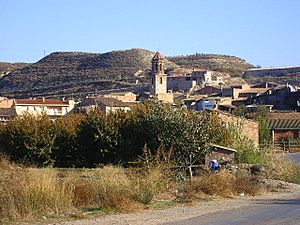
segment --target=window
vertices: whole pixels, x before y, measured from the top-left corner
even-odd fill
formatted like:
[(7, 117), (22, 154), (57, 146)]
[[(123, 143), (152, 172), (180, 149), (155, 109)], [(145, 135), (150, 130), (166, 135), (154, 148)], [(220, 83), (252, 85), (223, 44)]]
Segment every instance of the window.
[(160, 84), (164, 83), (163, 82), (162, 76), (160, 79)]

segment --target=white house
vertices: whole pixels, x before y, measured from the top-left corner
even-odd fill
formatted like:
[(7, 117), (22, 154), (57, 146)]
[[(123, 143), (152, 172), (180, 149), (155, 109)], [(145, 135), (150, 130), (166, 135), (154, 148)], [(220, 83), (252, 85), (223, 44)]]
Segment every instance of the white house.
[(73, 109), (75, 105), (75, 101), (73, 100), (68, 100), (48, 99), (42, 98), (44, 99), (15, 99), (14, 98), (12, 107), (15, 109), (17, 115), (19, 116), (24, 114), (25, 113), (29, 113), (35, 115), (40, 115), (44, 113), (45, 114), (49, 116), (54, 118), (66, 115), (68, 113)]

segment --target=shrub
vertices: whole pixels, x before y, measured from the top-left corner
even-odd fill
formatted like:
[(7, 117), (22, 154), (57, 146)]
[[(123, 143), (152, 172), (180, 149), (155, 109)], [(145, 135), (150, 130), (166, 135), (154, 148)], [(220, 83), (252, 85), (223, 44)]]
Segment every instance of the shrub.
[(133, 194), (133, 199), (134, 199), (139, 202), (144, 204), (148, 204), (151, 203), (155, 196), (159, 194), (168, 190), (170, 186), (171, 180), (170, 182), (169, 170), (167, 167), (161, 166), (153, 166), (147, 169), (139, 170), (138, 173), (131, 173), (131, 177)]
[(249, 175), (250, 174), (237, 173), (236, 176), (235, 185), (235, 189), (236, 193), (242, 193), (250, 195), (257, 195), (261, 193), (262, 189), (262, 188), (257, 177)]
[(231, 136), (231, 142), (228, 147), (231, 147), (237, 150), (236, 158), (239, 163), (246, 163), (251, 164), (260, 163), (264, 162), (265, 158), (265, 152), (254, 145), (253, 141), (249, 139), (242, 134), (242, 131), (243, 121), (241, 120), (236, 123), (237, 124), (231, 123), (229, 125), (229, 129)]

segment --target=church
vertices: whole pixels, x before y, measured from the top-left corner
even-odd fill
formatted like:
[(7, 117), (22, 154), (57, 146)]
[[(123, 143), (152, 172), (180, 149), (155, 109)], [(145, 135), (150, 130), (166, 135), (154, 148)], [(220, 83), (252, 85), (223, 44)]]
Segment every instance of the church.
[(175, 74), (177, 73), (169, 74), (165, 74), (164, 65), (164, 57), (157, 51), (152, 59), (152, 68), (150, 76), (150, 96), (157, 96), (169, 93), (177, 92), (177, 91), (186, 93), (190, 91), (195, 85), (203, 85), (211, 82), (212, 80), (211, 71), (204, 69), (192, 69), (191, 73), (185, 74)]

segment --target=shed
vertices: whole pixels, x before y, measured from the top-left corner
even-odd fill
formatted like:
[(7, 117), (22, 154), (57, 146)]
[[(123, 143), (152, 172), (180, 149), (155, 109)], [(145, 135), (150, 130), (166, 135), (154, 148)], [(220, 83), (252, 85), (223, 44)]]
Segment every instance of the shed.
[(277, 142), (284, 138), (299, 139), (300, 139), (300, 113), (298, 112), (287, 112), (283, 113), (270, 113), (268, 116), (268, 128), (271, 130), (272, 134), (272, 138), (274, 142)]
[(230, 164), (234, 163), (236, 150), (231, 148), (226, 147), (214, 144), (212, 144), (207, 153), (205, 157), (205, 164), (208, 168), (211, 160), (215, 159), (221, 163), (230, 163)]

